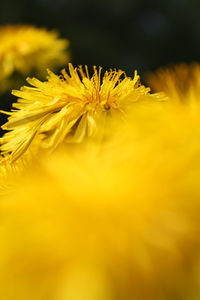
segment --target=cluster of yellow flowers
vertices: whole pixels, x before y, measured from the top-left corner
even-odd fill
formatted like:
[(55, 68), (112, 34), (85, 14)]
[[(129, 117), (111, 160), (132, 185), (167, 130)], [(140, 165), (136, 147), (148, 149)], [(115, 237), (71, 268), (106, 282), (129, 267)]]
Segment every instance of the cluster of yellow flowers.
[(196, 300), (200, 298), (200, 243), (199, 232), (200, 190), (199, 186), (200, 170), (200, 102), (199, 98), (200, 80), (200, 68), (198, 64), (176, 66), (170, 69), (163, 69), (148, 76), (148, 82), (155, 94), (142, 84), (136, 70), (133, 78), (128, 77), (122, 70), (110, 70), (103, 73), (101, 68), (94, 67), (92, 75), (86, 66), (74, 68), (70, 63), (67, 70), (62, 70), (60, 77), (48, 70), (47, 81), (41, 81), (36, 78), (27, 78), (28, 85), (12, 92), (19, 99), (8, 114), (8, 121), (2, 127), (6, 132), (0, 139), (0, 218), (1, 222), (0, 233), (0, 299), (7, 300), (66, 300), (167, 300), (171, 299)]

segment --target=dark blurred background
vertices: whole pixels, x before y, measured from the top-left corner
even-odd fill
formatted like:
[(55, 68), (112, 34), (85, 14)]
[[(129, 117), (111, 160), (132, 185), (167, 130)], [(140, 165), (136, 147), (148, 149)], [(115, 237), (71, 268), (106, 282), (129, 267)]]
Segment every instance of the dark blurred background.
[(94, 65), (100, 65), (106, 68), (114, 67), (124, 69), (131, 77), (135, 68), (142, 74), (168, 64), (169, 63), (198, 61), (200, 50), (200, 0), (85, 0), (1, 0), (0, 5), (0, 24), (13, 24), (24, 23), (33, 24), (51, 29), (55, 28), (59, 30), (62, 37), (67, 37), (71, 42), (72, 61), (74, 65), (83, 64)]
[(185, 61), (199, 61), (200, 45), (200, 0), (102, 0), (0, 0), (0, 24), (17, 23), (24, 23), (33, 24), (46, 27), (51, 29), (57, 28), (63, 37), (67, 37), (71, 41), (72, 61), (75, 65), (78, 64), (101, 65), (104, 67), (118, 67), (124, 69), (131, 75), (135, 67), (141, 72), (154, 69), (170, 62)]

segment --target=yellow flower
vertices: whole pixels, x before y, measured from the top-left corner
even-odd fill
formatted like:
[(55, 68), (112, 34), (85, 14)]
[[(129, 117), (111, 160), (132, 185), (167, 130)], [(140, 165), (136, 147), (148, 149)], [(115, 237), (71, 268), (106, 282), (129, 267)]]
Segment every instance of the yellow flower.
[(155, 107), (143, 108), (136, 106), (129, 119), (129, 124), (118, 124), (122, 134), (112, 137), (100, 146), (100, 152), (90, 147), (86, 148), (79, 147), (69, 154), (64, 148), (63, 152), (56, 151), (38, 164), (33, 163), (27, 175), (20, 179), (17, 187), (9, 194), (0, 199), (0, 217), (1, 223), (0, 238), (1, 242), (0, 253), (0, 298), (4, 300), (44, 300), (80, 300), (84, 299), (99, 300), (139, 300), (200, 299), (199, 268), (200, 245), (199, 232), (200, 191), (199, 187), (200, 167), (200, 159), (199, 128), (188, 122), (180, 115), (177, 120), (169, 111), (159, 110), (155, 112)]
[(199, 102), (200, 86), (200, 64), (196, 63), (188, 64), (183, 63), (169, 67), (158, 69), (155, 73), (151, 73), (147, 75), (147, 81), (150, 86), (153, 90), (157, 92), (161, 91), (166, 93), (174, 102), (179, 103), (183, 103), (187, 104), (191, 101)]
[(12, 81), (12, 75), (16, 72), (20, 72), (23, 76), (27, 76), (30, 72), (35, 71), (41, 75), (45, 71), (47, 67), (53, 68), (64, 65), (69, 60), (69, 56), (67, 50), (69, 42), (67, 40), (58, 38), (58, 34), (54, 31), (48, 31), (42, 28), (37, 28), (30, 25), (9, 25), (5, 26), (0, 26), (0, 31), (0, 89), (5, 90), (10, 87), (9, 85)]
[[(152, 89), (157, 92), (162, 91), (166, 94), (168, 98), (167, 105), (176, 121), (177, 123), (180, 118), (185, 119), (185, 124), (191, 123), (196, 125), (199, 129), (200, 101), (200, 64), (196, 63), (188, 64), (183, 63), (166, 68), (159, 69), (154, 73), (152, 73), (147, 76), (147, 81)], [(168, 126), (174, 126), (170, 121)], [(184, 129), (187, 131), (187, 127)], [(177, 116), (175, 119), (175, 114)]]
[(20, 91), (13, 91), (14, 96), (19, 97), (18, 102), (13, 105), (14, 109), (9, 115), (8, 122), (1, 127), (9, 131), (0, 140), (2, 153), (4, 156), (11, 155), (13, 161), (19, 158), (30, 146), (33, 140), (37, 138), (41, 138), (41, 147), (53, 150), (62, 142), (79, 143), (86, 137), (93, 137), (97, 136), (104, 126), (105, 117), (111, 115), (119, 115), (121, 119), (132, 106), (136, 102), (146, 101), (151, 103), (156, 101), (161, 97), (158, 95), (153, 95), (149, 94), (149, 89), (140, 84), (139, 77), (136, 71), (133, 79), (127, 77), (123, 71), (118, 71), (114, 70), (106, 71), (101, 80), (101, 68), (94, 67), (94, 74), (90, 79), (87, 66), (83, 70), (82, 66), (74, 69), (69, 63), (69, 75), (64, 69), (61, 76), (57, 76), (49, 70), (47, 80), (48, 81), (42, 82), (35, 78), (27, 78), (27, 82), (33, 87), (22, 87)]

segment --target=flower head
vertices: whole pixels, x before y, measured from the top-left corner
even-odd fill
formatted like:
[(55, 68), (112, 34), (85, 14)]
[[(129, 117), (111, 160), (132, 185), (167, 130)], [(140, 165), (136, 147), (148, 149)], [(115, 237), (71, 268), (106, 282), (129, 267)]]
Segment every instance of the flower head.
[(0, 31), (0, 90), (10, 88), (9, 81), (12, 81), (12, 75), (16, 72), (20, 73), (26, 76), (33, 71), (39, 72), (40, 76), (45, 71), (47, 67), (54, 68), (63, 65), (69, 60), (69, 56), (66, 51), (69, 43), (67, 40), (58, 38), (58, 34), (54, 31), (48, 31), (45, 29), (39, 28), (29, 25), (9, 25), (5, 26), (0, 26)]
[(105, 116), (117, 114), (123, 116), (133, 103), (143, 101), (148, 101), (153, 102), (157, 97), (149, 94), (149, 89), (140, 84), (139, 77), (136, 71), (133, 79), (127, 77), (123, 71), (118, 71), (114, 70), (106, 71), (101, 80), (101, 68), (94, 67), (94, 75), (90, 78), (86, 65), (85, 70), (81, 66), (75, 69), (69, 63), (69, 74), (63, 69), (62, 76), (58, 76), (48, 70), (48, 74), (47, 81), (42, 82), (35, 78), (27, 78), (27, 81), (32, 87), (23, 86), (20, 91), (13, 91), (14, 96), (19, 97), (18, 102), (13, 105), (14, 109), (9, 114), (8, 122), (1, 127), (9, 131), (0, 140), (1, 146), (1, 150), (4, 156), (11, 154), (13, 160), (15, 160), (23, 154), (30, 146), (33, 140), (37, 138), (41, 139), (41, 147), (53, 150), (63, 141), (70, 142), (79, 143), (86, 137), (93, 137), (97, 136), (104, 123)]
[(179, 64), (173, 66), (159, 69), (154, 73), (150, 73), (147, 77), (147, 81), (153, 90), (157, 92), (161, 91), (166, 93), (174, 102), (179, 103), (183, 103), (188, 104), (192, 101), (200, 102), (199, 100), (200, 88), (200, 64), (196, 63), (188, 64), (183, 63)]

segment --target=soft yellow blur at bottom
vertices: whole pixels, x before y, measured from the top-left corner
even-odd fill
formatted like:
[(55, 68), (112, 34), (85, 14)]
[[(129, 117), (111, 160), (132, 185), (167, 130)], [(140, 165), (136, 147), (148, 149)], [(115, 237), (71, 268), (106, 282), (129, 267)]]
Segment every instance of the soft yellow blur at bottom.
[(199, 231), (200, 191), (199, 187), (200, 165), (199, 121), (198, 117), (179, 106), (172, 108), (165, 103), (158, 103), (157, 106), (136, 105), (127, 123), (109, 125), (113, 132), (113, 138), (107, 139), (101, 145), (86, 143), (69, 149), (67, 145), (49, 157), (44, 157), (34, 163), (17, 182), (0, 200), (0, 300), (117, 300), (166, 300), (170, 299), (196, 300), (200, 298), (199, 266), (199, 252), (200, 248)]

